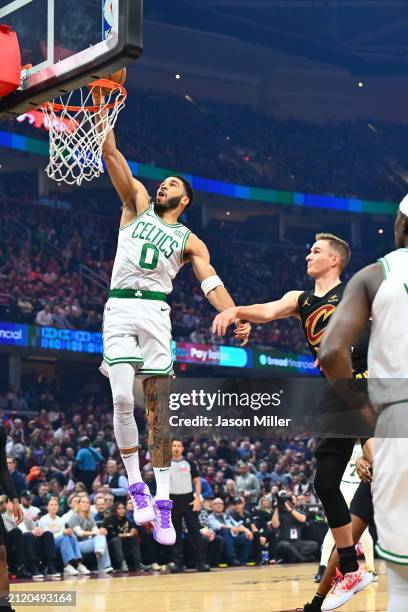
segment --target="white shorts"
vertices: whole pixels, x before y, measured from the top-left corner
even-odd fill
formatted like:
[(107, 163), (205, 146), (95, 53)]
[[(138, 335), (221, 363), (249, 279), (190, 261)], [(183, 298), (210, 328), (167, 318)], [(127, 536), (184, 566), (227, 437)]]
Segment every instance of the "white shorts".
[(378, 533), (377, 551), (382, 558), (388, 561), (403, 565), (408, 565), (408, 525), (407, 516), (408, 480), (408, 402), (392, 405), (384, 409), (380, 415), (376, 426), (372, 490), (376, 525)]
[(103, 342), (104, 350), (101, 371), (104, 375), (109, 376), (108, 368), (120, 363), (129, 363), (135, 366), (135, 374), (144, 376), (146, 375), (169, 376), (173, 374), (173, 364), (171, 344), (171, 336), (170, 307), (166, 302), (158, 300), (130, 298), (116, 298), (109, 298), (105, 306), (103, 326)]

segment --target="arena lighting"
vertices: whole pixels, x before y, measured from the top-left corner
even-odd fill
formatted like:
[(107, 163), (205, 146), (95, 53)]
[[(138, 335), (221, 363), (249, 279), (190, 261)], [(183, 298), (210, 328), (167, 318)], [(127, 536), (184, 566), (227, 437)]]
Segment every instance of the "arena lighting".
[(181, 76), (178, 72), (175, 76), (176, 80), (180, 80), (181, 78)]
[(381, 227), (378, 231), (379, 234), (383, 234), (384, 232), (384, 231)]
[[(236, 199), (257, 202), (268, 202), (280, 206), (286, 206), (291, 205), (300, 207), (315, 208), (352, 212), (352, 213), (381, 214), (394, 217), (397, 209), (397, 203), (362, 200), (353, 198), (342, 198), (331, 196), (254, 187), (244, 185), (229, 183), (184, 173), (180, 170), (191, 183), (195, 190)], [(0, 130), (0, 147), (21, 151), (43, 156), (49, 156), (49, 143), (42, 140), (23, 136), (19, 134)], [(173, 172), (168, 169), (144, 164), (129, 160), (129, 165), (134, 176), (157, 181), (161, 181)], [(190, 96), (184, 96), (190, 101), (194, 102)]]
[(226, 211), (226, 216), (230, 216), (231, 212), (230, 214), (230, 211)]
[(365, 84), (361, 81), (359, 82), (358, 83), (358, 87), (362, 88), (364, 85)]

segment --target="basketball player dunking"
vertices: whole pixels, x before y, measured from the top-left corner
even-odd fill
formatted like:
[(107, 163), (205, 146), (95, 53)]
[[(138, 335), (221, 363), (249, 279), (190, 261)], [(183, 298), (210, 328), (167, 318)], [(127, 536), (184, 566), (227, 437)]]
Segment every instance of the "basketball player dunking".
[[(169, 487), (172, 443), (169, 422), (169, 396), (173, 366), (171, 344), (170, 306), (166, 302), (166, 297), (172, 290), (172, 281), (183, 265), (190, 262), (204, 294), (213, 307), (219, 312), (234, 305), (233, 301), (210, 262), (210, 256), (206, 245), (177, 220), (193, 204), (193, 192), (189, 183), (181, 176), (170, 176), (161, 183), (153, 202), (142, 182), (134, 179), (126, 160), (116, 147), (114, 133), (110, 131), (103, 146), (103, 155), (110, 177), (123, 205), (116, 256), (113, 269), (109, 297), (105, 307), (103, 330), (104, 353), (101, 371), (109, 377), (113, 397), (114, 415), (113, 419), (115, 436), (129, 479), (129, 490), (134, 506), (134, 519), (137, 524), (153, 521), (155, 539), (162, 544), (174, 545), (176, 536), (171, 520), (172, 502), (169, 498)], [(148, 425), (148, 447), (156, 482), (156, 496), (154, 501), (140, 473), (138, 451), (138, 432), (134, 414), (133, 388), (135, 375), (143, 377), (143, 386)], [(248, 323), (240, 324), (237, 320), (237, 336), (245, 345), (251, 330)], [(101, 103), (101, 95), (94, 94), (95, 104)]]
[(328, 378), (337, 379), (351, 379), (351, 367), (349, 349), (369, 318), (372, 317), (372, 332), (369, 345), (368, 364), (370, 399), (380, 412), (375, 433), (372, 493), (378, 537), (377, 552), (387, 562), (388, 570), (389, 612), (406, 612), (408, 608), (408, 523), (406, 519), (406, 512), (408, 493), (408, 458), (407, 447), (408, 427), (408, 201), (407, 195), (400, 205), (395, 224), (396, 249), (376, 263), (361, 270), (350, 282), (345, 293), (343, 302), (328, 328), (321, 350), (321, 363)]
[[(291, 317), (296, 317), (301, 321), (309, 346), (314, 356), (318, 357), (319, 346), (329, 321), (342, 299), (345, 286), (340, 279), (341, 274), (350, 261), (350, 249), (346, 242), (331, 234), (324, 233), (316, 235), (316, 241), (307, 257), (307, 273), (315, 280), (315, 288), (310, 291), (289, 291), (279, 300), (270, 303), (233, 307), (215, 317), (212, 330), (219, 335), (224, 335), (227, 329), (237, 318), (256, 323), (265, 323), (275, 320)], [(319, 440), (316, 448), (317, 466), (315, 480), (315, 489), (323, 504), (329, 525), (338, 549), (342, 582), (348, 599), (372, 582), (374, 576), (358, 565), (356, 552), (353, 542), (350, 513), (348, 506), (340, 490), (340, 485), (342, 477), (353, 450), (355, 439), (326, 437)], [(367, 353), (369, 329), (365, 328), (352, 353), (354, 375), (359, 376), (367, 370)], [(341, 411), (343, 406), (339, 405), (340, 399), (329, 386), (325, 390), (319, 409), (324, 413)]]

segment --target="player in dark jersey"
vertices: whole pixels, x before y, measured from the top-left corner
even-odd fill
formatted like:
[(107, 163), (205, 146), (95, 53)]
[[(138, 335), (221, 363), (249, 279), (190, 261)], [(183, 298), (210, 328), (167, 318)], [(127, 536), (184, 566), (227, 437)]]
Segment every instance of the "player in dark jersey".
[[(361, 481), (353, 497), (350, 507), (353, 540), (356, 545), (359, 542), (362, 535), (368, 526), (374, 524), (374, 512), (372, 495), (371, 490), (371, 468), (373, 460), (373, 446), (374, 439), (371, 438), (362, 442), (363, 455), (357, 460), (356, 465), (358, 475)], [(315, 595), (311, 603), (305, 604), (303, 608), (299, 609), (299, 612), (320, 612), (327, 596), (330, 596), (333, 591), (337, 586), (337, 582), (332, 583), (336, 576), (336, 569), (339, 561), (336, 548), (333, 548), (331, 556)], [(328, 609), (333, 609), (330, 605)]]
[[(0, 487), (12, 502), (13, 506), (13, 513), (17, 524), (21, 523), (23, 519), (23, 515), (15, 489), (8, 470), (6, 454), (5, 450), (7, 439), (6, 433), (4, 428), (0, 425)], [(9, 612), (13, 612), (11, 607), (7, 600), (9, 592), (9, 580), (5, 542), (5, 537), (6, 531), (2, 517), (0, 515), (0, 611)]]
[[(318, 359), (318, 350), (324, 333), (331, 318), (343, 296), (344, 286), (340, 277), (350, 260), (350, 249), (347, 243), (333, 234), (323, 233), (316, 235), (316, 240), (306, 258), (308, 275), (314, 279), (315, 285), (312, 291), (289, 291), (279, 300), (267, 303), (229, 308), (215, 317), (213, 325), (213, 333), (224, 336), (228, 327), (237, 319), (241, 319), (256, 323), (265, 323), (275, 320), (292, 317), (298, 318), (301, 322), (310, 348), (314, 356)], [(355, 438), (344, 438), (323, 437), (318, 443), (316, 452), (317, 462), (315, 481), (315, 489), (321, 500), (338, 550), (340, 562), (340, 571), (343, 576), (344, 588), (348, 589), (351, 595), (366, 587), (373, 579), (372, 575), (358, 565), (352, 534), (350, 511), (340, 490), (341, 479), (353, 450)], [(344, 411), (344, 403), (328, 384), (323, 392), (319, 408), (324, 414)], [(356, 375), (361, 375), (367, 369), (366, 360), (368, 333), (366, 329), (352, 355)], [(235, 334), (239, 339), (241, 331), (237, 330)]]

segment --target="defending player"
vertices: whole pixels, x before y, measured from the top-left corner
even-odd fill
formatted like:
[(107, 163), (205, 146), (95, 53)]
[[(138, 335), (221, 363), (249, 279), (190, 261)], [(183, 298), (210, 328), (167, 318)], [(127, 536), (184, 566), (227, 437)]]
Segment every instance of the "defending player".
[[(351, 501), (350, 508), (353, 540), (356, 545), (359, 542), (363, 534), (368, 530), (368, 526), (374, 522), (374, 513), (371, 490), (371, 471), (374, 439), (372, 437), (363, 444), (363, 455), (358, 457), (355, 465), (358, 476), (361, 481), (358, 486)], [(334, 547), (316, 594), (311, 602), (306, 604), (299, 612), (323, 612), (334, 609), (338, 607), (333, 600), (332, 593), (337, 590), (339, 582), (336, 568), (337, 568), (339, 561), (337, 549)]]
[[(357, 443), (354, 447), (352, 455), (343, 475), (341, 482), (340, 489), (349, 508), (360, 482), (360, 479), (356, 468), (357, 460), (362, 454), (361, 444)], [(319, 568), (314, 582), (320, 582), (326, 568), (335, 543), (331, 531), (328, 530), (323, 542)], [(374, 565), (374, 547), (373, 540), (367, 528), (362, 535), (360, 540), (366, 563), (366, 568), (368, 571), (375, 572)]]
[[(308, 343), (313, 354), (317, 359), (319, 346), (329, 321), (342, 299), (345, 287), (339, 277), (350, 261), (350, 249), (346, 242), (332, 234), (322, 233), (316, 235), (316, 241), (307, 257), (307, 273), (315, 280), (315, 288), (310, 291), (289, 291), (279, 300), (270, 303), (233, 307), (216, 316), (213, 325), (213, 331), (222, 336), (237, 317), (256, 323), (265, 323), (282, 318), (295, 317), (301, 321)], [(372, 582), (373, 576), (363, 568), (359, 568), (352, 535), (350, 511), (340, 489), (340, 485), (343, 474), (353, 450), (355, 439), (324, 437), (318, 441), (316, 452), (317, 464), (315, 479), (315, 489), (322, 502), (339, 553), (341, 573), (344, 577), (342, 582), (347, 590), (349, 598)], [(356, 343), (352, 354), (353, 374), (358, 377), (367, 371), (367, 353), (369, 330), (368, 325)], [(324, 392), (319, 408), (322, 414), (341, 411), (345, 407), (337, 395), (329, 386)]]
[[(169, 497), (169, 487), (171, 456), (171, 434), (169, 424), (169, 404), (170, 385), (173, 368), (171, 341), (170, 307), (166, 302), (166, 297), (172, 290), (172, 281), (184, 263), (190, 262), (206, 298), (216, 310), (221, 311), (233, 305), (233, 301), (210, 262), (210, 256), (206, 245), (177, 220), (193, 204), (193, 192), (189, 183), (182, 176), (170, 176), (161, 183), (153, 203), (143, 184), (134, 178), (125, 159), (117, 148), (112, 130), (108, 135), (103, 147), (103, 156), (112, 182), (123, 204), (117, 250), (112, 274), (109, 298), (105, 307), (103, 329), (104, 351), (101, 371), (109, 377), (113, 396), (115, 437), (129, 478), (129, 492), (134, 502), (134, 517), (137, 524), (154, 521), (154, 537), (160, 543), (169, 545), (174, 544), (176, 537), (171, 520), (172, 503)], [(134, 416), (133, 389), (135, 374), (144, 377), (143, 384), (148, 426), (148, 446), (157, 486), (155, 501), (140, 473), (138, 451), (138, 431)], [(238, 326), (237, 335), (245, 345), (250, 331), (249, 323)], [(101, 102), (95, 92), (94, 97), (96, 103)]]
[(387, 561), (388, 570), (389, 612), (405, 612), (408, 608), (408, 523), (406, 519), (406, 502), (408, 495), (407, 413), (408, 409), (408, 219), (408, 195), (400, 204), (395, 224), (396, 250), (388, 254), (377, 263), (365, 268), (353, 277), (346, 290), (343, 302), (328, 328), (321, 350), (321, 364), (327, 376), (333, 379), (350, 379), (352, 372), (349, 351), (350, 347), (371, 316), (373, 321), (368, 357), (370, 398), (380, 412), (376, 428), (374, 451), (373, 500), (379, 541), (376, 551)]

